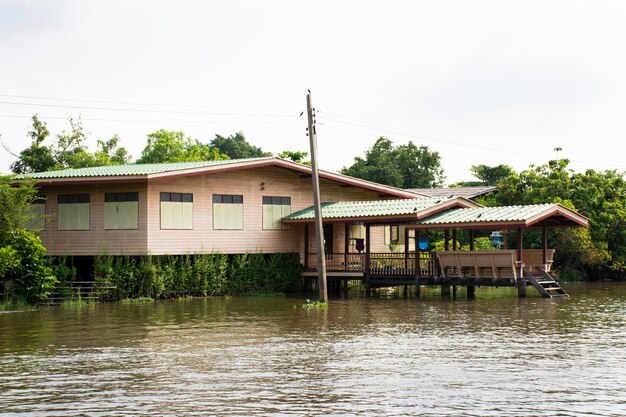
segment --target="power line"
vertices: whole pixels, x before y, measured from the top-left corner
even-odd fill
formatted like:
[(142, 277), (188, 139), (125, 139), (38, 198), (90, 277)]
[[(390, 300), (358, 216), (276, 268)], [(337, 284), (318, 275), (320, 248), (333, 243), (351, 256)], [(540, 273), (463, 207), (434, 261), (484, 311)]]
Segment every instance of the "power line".
[[(269, 120), (185, 120), (143, 119), (123, 119), (101, 118), (91, 118), (89, 117), (85, 118), (81, 117), (81, 121), (108, 122), (119, 122), (142, 123), (197, 123), (201, 124), (228, 123), (261, 124), (268, 123), (266, 124), (300, 123), (300, 120), (281, 120), (277, 119)], [(47, 116), (38, 115), (39, 119), (50, 120), (67, 120), (67, 117)], [(7, 118), (18, 118), (31, 119), (33, 116), (0, 114), (0, 117)]]
[(209, 109), (230, 109), (253, 110), (264, 110), (262, 111), (273, 110), (289, 111), (292, 109), (282, 108), (271, 108), (249, 107), (219, 106), (203, 106), (184, 104), (174, 104), (124, 101), (110, 101), (104, 100), (84, 99), (49, 97), (20, 95), (10, 94), (0, 94), (0, 97), (5, 97), (25, 99), (45, 100), (52, 101), (79, 102), (80, 103), (93, 103), (125, 105), (146, 106), (152, 106), (176, 108), (186, 108)]
[(28, 103), (4, 101), (0, 101), (0, 104), (16, 105), (21, 106), (36, 106), (41, 107), (66, 108), (88, 110), (120, 111), (127, 112), (159, 113), (164, 114), (181, 114), (204, 115), (213, 115), (244, 116), (280, 117), (291, 117), (295, 118), (299, 116), (294, 111), (294, 114), (283, 114), (261, 113), (246, 113), (224, 112), (202, 112), (192, 111), (170, 110), (143, 109), (123, 108), (89, 106), (53, 104), (41, 103)]
[[(365, 135), (370, 135), (370, 133), (368, 132), (353, 129), (345, 128), (345, 127), (321, 122), (317, 123), (322, 126), (333, 128), (345, 131), (362, 134)], [(484, 156), (476, 153), (467, 152), (466, 150), (457, 150), (451, 149), (449, 150), (450, 152), (459, 153), (464, 155), (479, 156)], [(504, 151), (499, 151), (502, 152), (506, 152)]]
[[(472, 149), (480, 149), (491, 152), (496, 152), (511, 155), (522, 155), (534, 157), (545, 157), (545, 154), (540, 154), (524, 152), (517, 150), (514, 151), (474, 144), (469, 144), (446, 138), (387, 127), (382, 125), (361, 121), (355, 119), (334, 114), (335, 117), (341, 118), (347, 120), (351, 120), (352, 122), (325, 117), (323, 113), (330, 114), (316, 109), (320, 114), (320, 119), (363, 128), (367, 130), (400, 135), (412, 138), (420, 138), (432, 142)], [(619, 169), (626, 169), (626, 165), (600, 163), (592, 161), (588, 161), (568, 158), (570, 162), (582, 164), (587, 164), (602, 165)], [(365, 132), (347, 129), (339, 126), (321, 122), (318, 124), (326, 126), (362, 134), (368, 134)], [(472, 154), (476, 157), (482, 155)], [(463, 154), (468, 154), (465, 150)], [(457, 153), (462, 151), (453, 151)]]
[(542, 155), (520, 152), (512, 152), (507, 150), (473, 144), (469, 144), (425, 135), (416, 133), (405, 133), (400, 130), (371, 127), (366, 124), (361, 124), (349, 122), (345, 122), (340, 120), (320, 116), (320, 119), (336, 122), (338, 123), (351, 125), (379, 132), (395, 134), (413, 138), (420, 138), (431, 142), (447, 144), (448, 145), (459, 146), (472, 149), (482, 149), (488, 151), (499, 152), (509, 154), (515, 153), (517, 155), (522, 154), (528, 156), (540, 156)]

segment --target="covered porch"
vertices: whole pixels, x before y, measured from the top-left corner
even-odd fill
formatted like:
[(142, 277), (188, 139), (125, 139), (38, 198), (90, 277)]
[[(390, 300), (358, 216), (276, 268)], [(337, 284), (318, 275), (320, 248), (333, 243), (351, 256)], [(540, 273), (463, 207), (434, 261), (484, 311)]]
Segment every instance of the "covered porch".
[[(548, 230), (557, 227), (588, 227), (588, 219), (558, 204), (500, 207), (483, 207), (469, 200), (461, 201), (456, 198), (445, 200), (420, 201), (429, 208), (413, 210), (409, 215), (396, 212), (393, 216), (383, 210), (374, 217), (369, 209), (362, 212), (368, 216), (332, 217), (333, 210), (323, 211), (324, 225), (333, 224), (332, 230), (343, 228), (344, 246), (337, 251), (333, 244), (325, 255), (327, 276), (331, 288), (349, 280), (361, 280), (368, 291), (372, 288), (415, 285), (417, 294), (421, 285), (441, 285), (443, 294), (450, 293), (450, 287), (465, 286), (472, 295), (476, 286), (517, 287), (519, 296), (526, 296), (526, 286), (533, 285), (544, 297), (567, 296), (550, 273), (555, 250), (548, 248)], [(303, 265), (305, 279), (317, 280), (317, 254), (308, 250), (312, 238), (309, 223), (305, 222)], [(496, 230), (503, 234), (502, 249), (476, 250), (475, 235)], [(443, 231), (444, 247), (437, 251), (424, 244), (422, 237), (430, 231)], [(541, 230), (541, 248), (524, 249), (524, 232), (530, 229)], [(466, 246), (461, 250), (459, 236), (463, 232)], [(360, 237), (354, 237), (355, 224), (362, 229)], [(509, 242), (506, 237), (515, 234), (515, 242)], [(395, 244), (387, 245), (395, 233)], [(380, 244), (381, 235), (389, 239)], [(516, 249), (509, 249), (509, 243)]]

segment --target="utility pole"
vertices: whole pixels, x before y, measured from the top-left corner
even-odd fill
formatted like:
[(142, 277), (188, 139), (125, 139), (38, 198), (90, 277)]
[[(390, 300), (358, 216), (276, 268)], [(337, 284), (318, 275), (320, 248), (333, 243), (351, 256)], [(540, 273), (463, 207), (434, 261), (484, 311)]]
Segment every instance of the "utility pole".
[(321, 302), (328, 302), (325, 259), (324, 238), (321, 208), (319, 182), (317, 150), (317, 141), (315, 123), (314, 109), (312, 108), (311, 95), (310, 90), (307, 97), (308, 133), (309, 138), (312, 172), (312, 181), (315, 216), (315, 227), (317, 251), (317, 262), (318, 278), (319, 298)]

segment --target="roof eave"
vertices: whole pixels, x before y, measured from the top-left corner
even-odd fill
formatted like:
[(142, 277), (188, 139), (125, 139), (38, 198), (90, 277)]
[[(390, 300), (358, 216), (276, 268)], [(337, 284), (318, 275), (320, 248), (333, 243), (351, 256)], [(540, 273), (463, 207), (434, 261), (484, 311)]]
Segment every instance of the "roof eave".
[(567, 226), (578, 226), (588, 228), (589, 226), (589, 219), (565, 207), (560, 204), (555, 204), (554, 206), (538, 214), (527, 219), (525, 223), (527, 227), (531, 227), (536, 224), (556, 215), (562, 216), (575, 224)]

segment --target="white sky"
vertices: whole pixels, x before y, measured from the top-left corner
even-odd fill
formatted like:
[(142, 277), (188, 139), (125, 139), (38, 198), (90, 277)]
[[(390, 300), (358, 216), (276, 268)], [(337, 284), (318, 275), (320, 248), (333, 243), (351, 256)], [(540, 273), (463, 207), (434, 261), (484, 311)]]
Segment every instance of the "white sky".
[[(560, 155), (571, 159), (573, 169), (626, 169), (626, 1), (271, 1), (52, 1), (0, 0), (0, 135), (7, 146), (17, 153), (29, 144), (30, 117), (37, 112), (55, 134), (68, 127), (67, 117), (82, 115), (93, 151), (96, 139), (106, 139), (117, 133), (134, 158), (140, 155), (147, 134), (160, 128), (180, 130), (203, 142), (241, 130), (251, 143), (275, 153), (285, 150), (308, 150), (305, 116), (297, 117), (305, 109), (307, 88), (311, 90), (318, 117), (318, 142), (321, 169), (334, 171), (350, 164), (382, 135), (401, 145), (411, 140), (440, 153), (448, 183), (471, 179), (470, 165), (506, 163), (519, 170), (555, 157), (554, 147), (564, 148)], [(0, 150), (0, 171), (7, 171), (14, 157)]]

